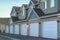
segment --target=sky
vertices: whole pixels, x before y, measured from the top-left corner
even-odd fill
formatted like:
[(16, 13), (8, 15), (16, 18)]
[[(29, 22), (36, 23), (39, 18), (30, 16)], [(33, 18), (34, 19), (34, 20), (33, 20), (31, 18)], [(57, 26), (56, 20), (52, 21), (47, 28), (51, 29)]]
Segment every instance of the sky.
[(10, 17), (10, 14), (13, 6), (21, 6), (23, 4), (28, 4), (30, 0), (0, 0), (0, 17), (5, 18), (6, 17)]

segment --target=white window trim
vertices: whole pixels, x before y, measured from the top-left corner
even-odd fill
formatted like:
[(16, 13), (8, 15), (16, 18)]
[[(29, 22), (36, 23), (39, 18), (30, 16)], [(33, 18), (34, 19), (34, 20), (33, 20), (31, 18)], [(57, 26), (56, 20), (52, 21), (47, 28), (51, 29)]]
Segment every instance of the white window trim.
[[(40, 2), (44, 2), (44, 6), (43, 10), (47, 9), (47, 0), (43, 0)], [(43, 6), (43, 5), (42, 4), (42, 6)]]

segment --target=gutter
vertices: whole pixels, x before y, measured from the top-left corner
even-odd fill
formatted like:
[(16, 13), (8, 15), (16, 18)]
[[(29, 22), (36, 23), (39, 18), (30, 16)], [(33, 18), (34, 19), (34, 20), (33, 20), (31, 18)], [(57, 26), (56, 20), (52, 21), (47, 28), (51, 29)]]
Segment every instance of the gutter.
[(46, 18), (50, 17), (59, 16), (59, 14), (52, 14), (54, 15), (49, 15), (40, 17), (40, 20), (42, 18)]
[(52, 17), (56, 17), (60, 16), (59, 14), (60, 14), (60, 13), (57, 14), (49, 15), (40, 17), (38, 18), (33, 19), (26, 21), (28, 20), (21, 21), (17, 21), (13, 23), (18, 23), (27, 22), (36, 20), (46, 18)]
[(60, 16), (59, 14), (60, 13), (56, 14), (44, 16), (37, 18), (29, 20), (30, 21), (41, 19), (46, 18), (52, 17), (56, 17)]

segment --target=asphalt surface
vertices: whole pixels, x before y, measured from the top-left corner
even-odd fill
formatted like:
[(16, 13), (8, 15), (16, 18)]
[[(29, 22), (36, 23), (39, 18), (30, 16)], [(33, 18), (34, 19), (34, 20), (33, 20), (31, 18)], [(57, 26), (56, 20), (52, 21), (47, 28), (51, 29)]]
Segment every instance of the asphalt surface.
[[(58, 40), (56, 39), (52, 39), (39, 37), (32, 37), (28, 36), (18, 35), (10, 34), (0, 33), (0, 38), (2, 40)], [(2, 35), (4, 36), (2, 37), (1, 34)], [(5, 36), (6, 36), (8, 37), (4, 37)]]
[(8, 38), (7, 38), (0, 36), (0, 40), (13, 40)]

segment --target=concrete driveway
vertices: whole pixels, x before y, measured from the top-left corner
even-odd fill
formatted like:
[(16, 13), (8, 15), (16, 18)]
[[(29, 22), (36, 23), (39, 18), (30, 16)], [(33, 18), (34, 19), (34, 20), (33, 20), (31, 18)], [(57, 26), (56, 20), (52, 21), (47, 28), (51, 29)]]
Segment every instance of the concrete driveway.
[(0, 34), (0, 40), (21, 40), (16, 38), (15, 38), (3, 35)]
[(11, 39), (0, 36), (0, 40), (11, 40)]
[(3, 39), (10, 40), (58, 40), (56, 39), (51, 39), (39, 37), (33, 37), (20, 35), (8, 34), (4, 33), (0, 33), (0, 35), (2, 38), (1, 39), (5, 40)]

